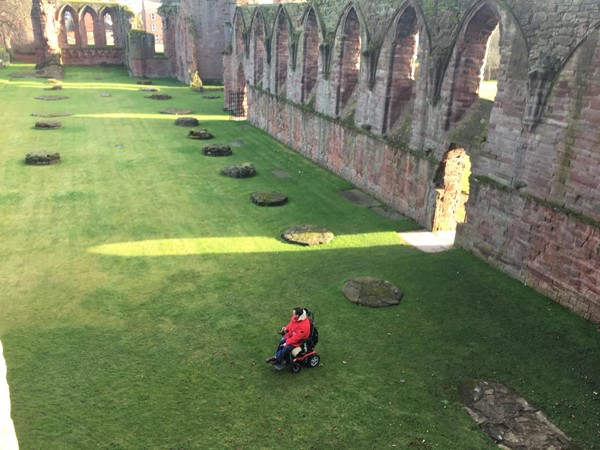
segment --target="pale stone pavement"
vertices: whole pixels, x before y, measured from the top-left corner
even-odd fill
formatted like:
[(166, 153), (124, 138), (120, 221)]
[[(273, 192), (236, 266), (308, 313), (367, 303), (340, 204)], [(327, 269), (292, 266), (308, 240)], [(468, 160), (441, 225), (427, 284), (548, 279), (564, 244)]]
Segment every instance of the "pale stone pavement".
[(404, 232), (398, 233), (400, 237), (411, 245), (427, 253), (435, 253), (444, 251), (453, 248), (453, 245), (455, 237), (455, 231), (444, 231), (432, 232), (425, 230), (417, 230), (419, 231)]

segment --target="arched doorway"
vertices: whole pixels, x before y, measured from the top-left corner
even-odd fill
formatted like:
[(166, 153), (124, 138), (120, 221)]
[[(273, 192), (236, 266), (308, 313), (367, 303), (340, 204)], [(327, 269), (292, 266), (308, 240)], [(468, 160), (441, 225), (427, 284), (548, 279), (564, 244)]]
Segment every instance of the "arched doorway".
[(432, 227), (432, 231), (437, 232), (441, 231), (452, 232), (456, 230), (457, 224), (463, 223), (467, 220), (465, 207), (469, 194), (469, 184), (468, 180), (471, 172), (471, 165), (470, 160), (464, 148), (458, 148), (452, 145), (446, 153), (436, 172), (434, 180), (436, 201)]

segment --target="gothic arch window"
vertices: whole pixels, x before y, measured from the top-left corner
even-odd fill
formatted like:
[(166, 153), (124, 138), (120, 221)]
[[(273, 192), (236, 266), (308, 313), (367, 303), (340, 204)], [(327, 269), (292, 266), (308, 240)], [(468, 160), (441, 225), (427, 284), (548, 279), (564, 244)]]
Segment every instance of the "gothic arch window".
[(485, 5), (472, 16), (466, 25), (465, 30), (454, 51), (454, 64), (452, 78), (453, 87), (450, 91), (452, 95), (449, 113), (446, 120), (445, 129), (449, 129), (450, 125), (459, 121), (472, 104), (479, 98), (479, 92), (489, 39), (492, 33), (498, 25), (499, 19), (495, 11), (490, 6)]
[(392, 44), (388, 66), (388, 74), (385, 104), (385, 113), (383, 127), (383, 134), (394, 126), (404, 111), (407, 104), (412, 100), (414, 83), (418, 75), (417, 59), (419, 39), (417, 16), (414, 7), (407, 7), (396, 22), (395, 37)]
[(80, 32), (82, 40), (82, 46), (92, 46), (97, 45), (96, 40), (96, 30), (97, 16), (94, 10), (90, 6), (85, 6), (80, 12)]
[(235, 47), (233, 50), (234, 55), (236, 55), (240, 57), (244, 54), (245, 50), (244, 41), (244, 23), (241, 15), (236, 15), (235, 24), (235, 38), (234, 43)]
[(70, 6), (66, 6), (62, 11), (60, 15), (60, 40), (63, 46), (73, 46), (78, 45), (79, 41), (78, 25), (77, 14)]
[(452, 232), (456, 230), (457, 224), (466, 222), (467, 218), (465, 206), (469, 196), (469, 186), (468, 179), (471, 172), (471, 166), (470, 159), (464, 148), (459, 148), (452, 144), (446, 153), (436, 172), (434, 179), (434, 185), (436, 197), (435, 208), (432, 226), (432, 231), (447, 231)]
[(355, 9), (351, 8), (348, 12), (344, 20), (340, 41), (340, 45), (338, 69), (338, 78), (335, 114), (339, 115), (343, 109), (347, 106), (358, 83), (360, 66), (360, 50), (361, 46), (360, 27), (360, 23)]
[(305, 102), (310, 96), (317, 82), (318, 70), (319, 48), (318, 25), (315, 12), (312, 7), (306, 16), (304, 28), (303, 60), (302, 83), (302, 102)]
[(276, 32), (276, 42), (275, 63), (275, 93), (280, 92), (286, 83), (288, 71), (289, 53), (289, 23), (286, 14), (281, 9), (277, 19)]
[(115, 18), (113, 13), (111, 9), (106, 9), (101, 12), (101, 16), (103, 27), (105, 42), (105, 46), (115, 46), (115, 33), (116, 23)]
[(254, 74), (254, 85), (256, 86), (263, 81), (266, 52), (265, 47), (265, 31), (264, 22), (261, 15), (257, 14), (253, 21), (253, 52)]

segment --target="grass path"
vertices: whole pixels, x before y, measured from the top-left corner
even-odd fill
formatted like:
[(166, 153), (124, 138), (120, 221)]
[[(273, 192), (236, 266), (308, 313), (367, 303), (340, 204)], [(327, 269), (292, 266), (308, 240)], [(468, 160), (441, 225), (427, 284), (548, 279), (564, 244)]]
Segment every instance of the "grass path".
[[(174, 98), (164, 102), (151, 100), (118, 68), (67, 68), (62, 101), (43, 102), (33, 97), (47, 94), (45, 80), (8, 78), (14, 67), (0, 72), (0, 233), (2, 237), (0, 275), (0, 334), (7, 362), (15, 426), (22, 449), (113, 448), (117, 449), (294, 448), (337, 449), (393, 448), (416, 449), (495, 449), (462, 409), (455, 395), (461, 382), (474, 378), (492, 378), (512, 386), (585, 448), (600, 448), (600, 336), (594, 327), (461, 250), (426, 255), (402, 243), (396, 233), (417, 228), (411, 221), (390, 221), (349, 202), (337, 193), (351, 186), (244, 123), (227, 121), (221, 100), (209, 100), (167, 79), (154, 83)], [(294, 374), (274, 371), (263, 362), (273, 352), (278, 330), (297, 304), (314, 308), (321, 336), (322, 367)], [(369, 310), (348, 303), (340, 292), (345, 279), (365, 275), (390, 279), (406, 293), (403, 302), (396, 308)], [(159, 114), (160, 108), (192, 108), (200, 122), (216, 136), (214, 143), (242, 143), (229, 158), (208, 158), (199, 154), (203, 143), (186, 139), (187, 129), (174, 126), (175, 116)], [(332, 243), (319, 249), (288, 246), (278, 236), (284, 229), (300, 223), (325, 225), (337, 235)], [(278, 189), (290, 196), (290, 203), (280, 208), (259, 208), (250, 203), (249, 194), (258, 189)], [(34, 131), (32, 112), (70, 111), (62, 130)], [(41, 150), (60, 151), (63, 161), (54, 167), (30, 167), (23, 165), (24, 153)], [(252, 161), (259, 171), (255, 179), (235, 180), (218, 175), (223, 165)], [(290, 178), (278, 178), (273, 171), (286, 171)]]

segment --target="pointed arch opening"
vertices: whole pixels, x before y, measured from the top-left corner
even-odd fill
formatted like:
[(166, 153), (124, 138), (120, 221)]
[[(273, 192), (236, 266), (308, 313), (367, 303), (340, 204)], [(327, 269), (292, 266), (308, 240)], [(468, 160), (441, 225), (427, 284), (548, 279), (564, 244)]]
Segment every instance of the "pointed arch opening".
[(406, 107), (412, 99), (415, 82), (418, 76), (418, 64), (417, 57), (419, 49), (419, 30), (416, 11), (413, 7), (409, 5), (396, 22), (395, 38), (392, 45), (388, 67), (388, 78), (387, 82), (383, 125), (382, 132), (384, 133), (393, 128), (405, 111)]
[(105, 40), (106, 46), (115, 46), (114, 27), (114, 20), (112, 12), (107, 11), (102, 14), (102, 22), (104, 26), (104, 30)]
[(487, 40), (486, 49), (480, 80), (480, 84), (478, 92), (479, 97), (487, 100), (494, 101), (497, 93), (499, 66), (500, 68), (500, 47), (499, 43), (500, 39), (500, 27), (498, 23)]
[(466, 112), (479, 97), (485, 66), (486, 55), (488, 55), (488, 44), (490, 37), (499, 24), (499, 19), (496, 12), (487, 4), (474, 14), (467, 24), (461, 41), (457, 45), (455, 52), (455, 60), (452, 95), (450, 110), (445, 123), (445, 130), (449, 129), (451, 125), (461, 120)]
[(242, 63), (240, 63), (236, 72), (233, 91), (229, 95), (229, 100), (230, 120), (245, 120), (247, 117), (247, 104), (246, 85), (244, 69)]
[(280, 10), (277, 21), (276, 36), (275, 68), (275, 93), (280, 93), (285, 88), (288, 74), (289, 54), (289, 29), (288, 20), (283, 10)]
[(70, 7), (66, 7), (62, 12), (60, 19), (60, 33), (62, 37), (63, 44), (67, 46), (74, 46), (78, 44), (78, 25), (77, 16), (74, 10)]
[(264, 23), (260, 15), (257, 15), (253, 23), (253, 49), (254, 81), (254, 85), (257, 86), (262, 83), (264, 74), (265, 59), (266, 55)]
[(319, 48), (318, 25), (315, 10), (311, 8), (306, 17), (304, 27), (303, 56), (302, 85), (302, 102), (305, 103), (310, 97), (317, 82), (319, 58)]
[[(468, 155), (464, 148), (457, 147), (452, 143), (449, 149), (444, 155), (443, 159), (438, 168), (434, 177), (435, 199), (435, 207), (432, 226), (432, 231), (437, 232), (445, 232), (452, 233), (456, 231), (457, 225), (467, 221), (467, 215), (465, 206), (469, 197), (469, 177), (471, 173), (471, 163)], [(450, 240), (454, 240), (453, 235)]]
[(81, 17), (80, 24), (81, 28), (80, 32), (82, 39), (82, 46), (92, 46), (96, 45), (95, 34), (95, 18), (93, 14), (93, 10), (89, 7), (86, 6), (81, 13)]
[(241, 15), (236, 15), (235, 22), (235, 29), (234, 27), (235, 36), (233, 53), (239, 58), (243, 58), (245, 54), (244, 33), (245, 26)]
[(338, 58), (338, 78), (335, 114), (340, 115), (342, 111), (348, 104), (355, 90), (358, 83), (360, 68), (360, 55), (361, 43), (360, 22), (357, 14), (354, 8), (351, 8), (345, 18), (343, 26), (340, 44), (340, 50)]

